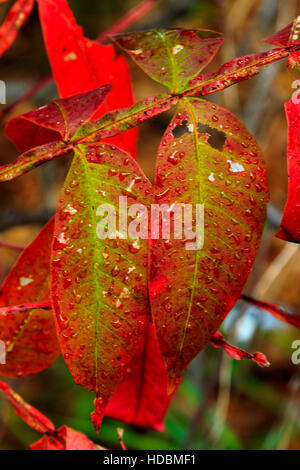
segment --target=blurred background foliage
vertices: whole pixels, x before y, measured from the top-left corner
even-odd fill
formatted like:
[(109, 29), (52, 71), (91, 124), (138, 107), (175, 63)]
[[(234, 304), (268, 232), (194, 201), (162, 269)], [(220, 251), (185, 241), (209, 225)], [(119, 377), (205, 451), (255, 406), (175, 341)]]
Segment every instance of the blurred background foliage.
[[(293, 341), (300, 338), (300, 331), (279, 322), (257, 308), (238, 302), (226, 320), (221, 330), (231, 342), (252, 352), (259, 351), (266, 353), (271, 364), (270, 369), (262, 369), (246, 361), (235, 361), (209, 345), (191, 364), (167, 414), (165, 434), (134, 428), (105, 418), (100, 435), (94, 433), (89, 417), (92, 407), (93, 395), (75, 384), (61, 357), (49, 370), (35, 376), (8, 382), (28, 401), (50, 417), (58, 426), (66, 424), (85, 433), (93, 440), (109, 448), (119, 448), (116, 429), (119, 424), (125, 428), (124, 441), (130, 449), (300, 449), (300, 365), (292, 365), (291, 358)], [(292, 94), (291, 82), (295, 79), (285, 68), (284, 62), (274, 64), (252, 79), (208, 98), (229, 109), (240, 117), (259, 142), (266, 158), (271, 197), (261, 248), (251, 275), (244, 292), (265, 300), (278, 303), (300, 315), (300, 251), (297, 245), (287, 243), (275, 238), (287, 194), (286, 145), (286, 125), (283, 104)], [(299, 0), (178, 0), (161, 0), (148, 15), (130, 30), (164, 27), (205, 28), (224, 32), (226, 39), (218, 55), (207, 70), (212, 70), (234, 57), (266, 49), (267, 45), (259, 41), (287, 24), (299, 13)], [(29, 243), (54, 211), (60, 189), (69, 164), (68, 157), (36, 169), (13, 182), (0, 185), (0, 239), (21, 245)], [(14, 44), (0, 60), (1, 79), (7, 82), (7, 103), (14, 100), (50, 71), (45, 51), (36, 8)], [(69, 0), (78, 22), (82, 25), (87, 36), (95, 38), (139, 2), (135, 0)], [(23, 449), (38, 438), (37, 434), (26, 426), (14, 413), (8, 404), (1, 399), (0, 428), (0, 449)], [(146, 174), (153, 180), (155, 159), (160, 139), (171, 115), (165, 114), (144, 124), (140, 127), (139, 160)], [(162, 89), (129, 61), (136, 99), (159, 93)], [(54, 84), (50, 84), (30, 100), (22, 103), (7, 119), (49, 102), (58, 95)], [(0, 136), (1, 164), (11, 161), (17, 156), (17, 151), (4, 136), (2, 121)], [(2, 281), (18, 254), (0, 247), (0, 276)], [(12, 1), (0, 5), (0, 20), (4, 18)]]

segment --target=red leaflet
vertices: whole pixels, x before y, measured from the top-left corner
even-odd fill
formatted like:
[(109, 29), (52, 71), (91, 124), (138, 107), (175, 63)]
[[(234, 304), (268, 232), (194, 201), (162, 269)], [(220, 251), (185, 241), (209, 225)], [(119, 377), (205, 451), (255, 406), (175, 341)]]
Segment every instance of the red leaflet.
[(227, 354), (236, 360), (248, 359), (253, 361), (263, 367), (267, 367), (271, 365), (264, 354), (260, 352), (257, 352), (252, 354), (247, 352), (228, 343), (220, 332), (216, 332), (210, 340), (210, 343), (216, 348), (223, 348)]
[(148, 327), (141, 341), (139, 349), (132, 361), (127, 368), (127, 374), (125, 378), (118, 386), (106, 410), (106, 415), (112, 418), (120, 420), (133, 425), (153, 429), (157, 431), (164, 431), (164, 419), (172, 396), (167, 394), (167, 378), (165, 368), (154, 332), (152, 323), (149, 323)]
[(63, 426), (50, 435), (45, 435), (38, 441), (30, 445), (30, 450), (95, 450), (94, 443), (86, 436), (80, 432), (74, 430), (66, 426)]
[(291, 33), (291, 30), (293, 26), (294, 22), (290, 23), (286, 27), (272, 35), (262, 40), (263, 41), (269, 44), (271, 44), (277, 46), (284, 46), (288, 45)]
[[(183, 98), (180, 103), (178, 111), (163, 137), (158, 154), (154, 192), (154, 204), (176, 204), (177, 213), (170, 219), (178, 220), (182, 233), (176, 236), (171, 229), (170, 239), (152, 238), (150, 249), (150, 288), (151, 310), (156, 334), (167, 369), (169, 385), (171, 392), (188, 364), (210, 339), (239, 297), (257, 252), (263, 226), (268, 192), (263, 157), (257, 143), (240, 121), (228, 111), (216, 105), (197, 98)], [(192, 204), (191, 230), (182, 223), (188, 215), (182, 212), (187, 204)], [(196, 216), (196, 204), (203, 204), (204, 222), (201, 213)], [(174, 211), (162, 213), (162, 219), (167, 219)]]
[(1, 289), (0, 302), (0, 307), (7, 307), (22, 304), (24, 309), (8, 312), (3, 309), (0, 314), (0, 339), (6, 343), (6, 364), (0, 364), (0, 376), (11, 377), (21, 377), (39, 372), (50, 366), (58, 356), (59, 352), (52, 312), (48, 310), (40, 309), (28, 310), (25, 304), (48, 301), (50, 297), (49, 284), (49, 270), (50, 250), (53, 233), (54, 219), (51, 219), (35, 239), (22, 253), (7, 277)]
[(0, 55), (2, 55), (11, 45), (14, 41), (17, 35), (19, 30), (23, 25), (26, 21), (32, 10), (34, 5), (34, 0), (17, 0), (9, 12), (6, 19), (0, 28)]
[(111, 85), (109, 84), (99, 88), (67, 98), (60, 99), (38, 109), (16, 117), (10, 120), (6, 127), (6, 135), (16, 146), (21, 153), (38, 146), (59, 140), (68, 141), (79, 127), (83, 125), (93, 117), (111, 90)]
[[(288, 46), (294, 43), (300, 39), (300, 17), (298, 16), (294, 21), (278, 32), (271, 36), (267, 38), (263, 39), (263, 41), (273, 45), (284, 46)], [(287, 65), (292, 67), (300, 65), (300, 53), (291, 53), (289, 57)]]
[(288, 185), (288, 196), (281, 224), (281, 229), (277, 232), (276, 236), (284, 240), (293, 242), (300, 243), (300, 207), (299, 203), (300, 195), (300, 103), (297, 104), (291, 100), (285, 104), (285, 109), (288, 126), (287, 160), (289, 180)]
[(14, 408), (16, 412), (25, 423), (32, 428), (41, 433), (49, 433), (53, 432), (55, 428), (53, 423), (35, 408), (24, 401), (21, 396), (12, 390), (8, 385), (1, 381), (0, 382), (0, 391), (7, 399)]
[[(65, 97), (93, 89), (108, 83), (112, 83), (113, 89), (111, 94), (97, 113), (97, 117), (111, 110), (129, 106), (133, 104), (133, 98), (128, 68), (125, 59), (121, 56), (116, 59), (113, 45), (101, 45), (97, 42), (89, 40), (83, 36), (82, 29), (78, 26), (66, 0), (38, 0), (40, 17), (47, 50), (55, 79), (61, 96)], [(125, 135), (119, 136), (109, 141), (119, 146), (133, 155), (135, 154), (136, 130), (131, 130)]]

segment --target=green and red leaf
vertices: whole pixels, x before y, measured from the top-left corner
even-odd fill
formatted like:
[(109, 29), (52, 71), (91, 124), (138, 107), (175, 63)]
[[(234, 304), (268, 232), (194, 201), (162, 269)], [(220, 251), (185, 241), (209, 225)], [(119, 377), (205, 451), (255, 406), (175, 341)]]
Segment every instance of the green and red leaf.
[[(258, 249), (263, 226), (268, 195), (264, 161), (258, 145), (241, 122), (232, 114), (216, 105), (196, 98), (184, 98), (181, 102), (177, 113), (163, 137), (158, 154), (154, 195), (154, 203), (165, 204), (204, 204), (204, 244), (202, 249), (186, 250), (186, 244), (192, 240), (175, 239), (174, 234), (170, 240), (153, 239), (150, 248), (150, 287), (151, 309), (157, 337), (167, 369), (170, 391), (174, 388), (188, 364), (209, 340), (218, 328), (238, 298), (249, 273)], [(203, 234), (201, 225), (197, 236)], [(193, 230), (195, 230), (195, 213), (193, 219)]]
[(127, 52), (130, 56), (151, 78), (168, 87), (173, 94), (185, 90), (190, 79), (198, 74), (209, 64), (216, 54), (224, 39), (221, 34), (207, 30), (159, 29), (138, 33), (122, 34), (113, 36), (112, 39), (115, 43)]
[(94, 428), (98, 429), (107, 403), (126, 371), (126, 367), (138, 349), (148, 316), (147, 291), (147, 240), (113, 239), (100, 239), (97, 234), (97, 207), (103, 203), (110, 204), (118, 209), (120, 195), (126, 196), (128, 204), (143, 203), (147, 208), (150, 202), (151, 185), (135, 162), (128, 154), (113, 146), (104, 143), (96, 146), (78, 146), (75, 156), (61, 194), (56, 217), (52, 261), (51, 290), (58, 334), (63, 355), (76, 383), (83, 384), (87, 389), (96, 391), (96, 411), (93, 415)]

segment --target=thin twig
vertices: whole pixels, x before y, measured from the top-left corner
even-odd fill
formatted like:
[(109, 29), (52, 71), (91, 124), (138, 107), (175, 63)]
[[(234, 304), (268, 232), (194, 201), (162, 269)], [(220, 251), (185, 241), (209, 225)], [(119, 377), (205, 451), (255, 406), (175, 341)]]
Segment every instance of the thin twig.
[(23, 251), (24, 247), (24, 246), (15, 245), (4, 241), (0, 241), (0, 247), (5, 248), (6, 248), (17, 251)]
[(50, 302), (36, 302), (38, 303), (33, 303), (21, 305), (4, 307), (0, 308), (0, 314), (1, 314), (22, 313), (36, 309), (49, 310), (53, 309), (52, 308), (52, 303)]
[(111, 28), (104, 32), (99, 35), (97, 42), (104, 43), (108, 36), (121, 32), (127, 29), (134, 23), (145, 16), (158, 2), (155, 0), (143, 0), (140, 4), (134, 7), (125, 14), (125, 16), (115, 23)]

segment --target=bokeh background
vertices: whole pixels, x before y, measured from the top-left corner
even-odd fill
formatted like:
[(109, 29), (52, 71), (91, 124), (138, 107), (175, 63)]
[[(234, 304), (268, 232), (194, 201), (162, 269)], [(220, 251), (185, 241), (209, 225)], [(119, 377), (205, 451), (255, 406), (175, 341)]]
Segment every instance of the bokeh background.
[[(94, 441), (108, 448), (119, 448), (116, 429), (119, 424), (125, 429), (124, 441), (130, 449), (300, 449), (300, 365), (293, 365), (291, 361), (293, 340), (300, 339), (300, 330), (281, 323), (257, 308), (238, 302), (221, 329), (229, 341), (249, 351), (263, 351), (271, 363), (271, 368), (263, 369), (247, 361), (235, 361), (210, 345), (194, 360), (173, 400), (166, 419), (166, 433), (161, 433), (134, 428), (105, 418), (99, 437), (94, 433), (89, 417), (92, 407), (93, 394), (76, 385), (61, 358), (48, 370), (39, 375), (8, 381), (24, 398), (51, 418), (58, 426), (66, 424), (85, 433)], [(286, 70), (284, 60), (270, 66), (254, 78), (208, 98), (229, 109), (240, 117), (259, 142), (266, 159), (271, 197), (261, 248), (251, 275), (244, 292), (265, 300), (281, 304), (292, 312), (300, 314), (300, 250), (297, 245), (281, 241), (273, 236), (278, 229), (287, 195), (286, 140), (287, 128), (282, 104), (291, 98), (294, 76)], [(226, 39), (219, 53), (209, 67), (211, 71), (233, 57), (264, 50), (268, 47), (260, 40), (291, 22), (300, 12), (300, 0), (161, 0), (145, 18), (138, 21), (130, 30), (165, 27), (205, 28), (224, 32)], [(28, 244), (54, 212), (60, 190), (70, 162), (68, 158), (62, 158), (41, 167), (12, 182), (0, 185), (0, 240), (21, 245)], [(40, 79), (50, 73), (36, 8), (15, 43), (0, 59), (0, 78), (7, 83), (7, 102), (11, 103)], [(69, 0), (79, 24), (90, 38), (95, 38), (139, 2), (135, 0)], [(0, 399), (0, 449), (24, 449), (40, 437), (19, 419), (9, 405)], [(171, 115), (166, 113), (144, 124), (140, 127), (139, 144), (139, 160), (146, 174), (153, 180), (155, 159), (160, 139)], [(50, 84), (29, 100), (23, 102), (11, 113), (1, 118), (0, 145), (0, 164), (11, 162), (17, 155), (17, 151), (4, 135), (4, 126), (7, 119), (47, 103), (57, 96), (55, 84)], [(153, 82), (130, 61), (136, 100), (159, 93), (162, 88)], [(0, 277), (2, 281), (17, 256), (16, 251), (0, 247)], [(0, 5), (0, 20), (2, 21), (13, 1)]]

